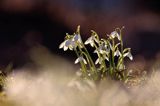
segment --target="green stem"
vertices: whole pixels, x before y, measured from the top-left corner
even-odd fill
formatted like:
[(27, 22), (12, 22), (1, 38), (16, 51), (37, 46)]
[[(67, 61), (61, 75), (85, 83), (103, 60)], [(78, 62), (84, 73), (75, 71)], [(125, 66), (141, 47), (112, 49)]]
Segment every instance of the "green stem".
[[(113, 71), (112, 71), (112, 57), (111, 56), (109, 57), (109, 71), (111, 76), (112, 76)], [(110, 54), (111, 55), (111, 54)]]
[(83, 44), (84, 48), (84, 49), (88, 57), (88, 58), (90, 61), (93, 69), (92, 70), (96, 73), (97, 73), (96, 68), (92, 59), (88, 51), (84, 45)]
[(92, 71), (92, 68), (90, 67), (92, 67), (88, 57), (86, 53), (81, 50), (81, 51), (85, 56), (89, 65), (89, 66)]
[(113, 71), (115, 71), (115, 64), (114, 57), (115, 47), (115, 43), (113, 38), (112, 41), (113, 48), (112, 53), (112, 61)]
[[(122, 60), (122, 65), (124, 65), (124, 61), (123, 50), (123, 45), (122, 34), (121, 29), (119, 29), (120, 31), (120, 42), (121, 48)], [(124, 69), (124, 66), (123, 67)]]
[[(80, 63), (82, 70), (83, 75), (87, 76), (86, 75), (87, 68), (83, 61), (80, 61)], [(74, 50), (78, 58), (79, 57), (81, 56), (79, 55), (78, 52), (76, 48)]]
[[(89, 62), (92, 65), (92, 67), (90, 67), (92, 69), (93, 72), (97, 73), (97, 71), (96, 71), (96, 67), (95, 67), (94, 63), (87, 49), (86, 48), (83, 42), (81, 44), (85, 51), (88, 59), (89, 59)], [(77, 31), (78, 34), (80, 34), (80, 26), (78, 26)], [(78, 45), (79, 49), (82, 51), (82, 49), (80, 48), (80, 46)], [(82, 38), (80, 37), (80, 39)], [(93, 68), (93, 69), (92, 69)]]
[[(101, 57), (102, 57), (103, 61), (102, 59), (102, 65), (104, 66), (103, 71), (104, 73), (106, 71), (107, 67), (106, 68), (105, 58), (103, 57), (103, 53), (101, 56), (98, 52), (98, 58)], [(97, 50), (98, 48), (96, 44), (95, 43), (94, 46)], [(100, 45), (99, 44), (99, 46), (100, 46)]]

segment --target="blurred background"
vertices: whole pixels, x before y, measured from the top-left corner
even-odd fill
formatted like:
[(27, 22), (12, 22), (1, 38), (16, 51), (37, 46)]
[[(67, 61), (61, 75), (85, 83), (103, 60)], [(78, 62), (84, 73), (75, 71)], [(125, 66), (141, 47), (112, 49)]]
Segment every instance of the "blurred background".
[(32, 48), (40, 45), (45, 47), (49, 49), (52, 53), (57, 55), (66, 57), (66, 58), (70, 59), (72, 54), (64, 53), (63, 50), (59, 50), (59, 45), (63, 40), (66, 32), (71, 34), (76, 30), (77, 25), (81, 25), (81, 35), (85, 41), (90, 34), (90, 30), (92, 29), (96, 31), (101, 37), (104, 37), (116, 28), (119, 27), (125, 26), (125, 30), (123, 32), (125, 47), (131, 47), (133, 55), (136, 56), (140, 55), (147, 60), (156, 58), (156, 56), (160, 50), (160, 8), (160, 4), (159, 0), (91, 0), (29, 0), (0, 0), (0, 67), (4, 67), (12, 61), (14, 68), (21, 67), (27, 63), (31, 61), (29, 56), (29, 52)]

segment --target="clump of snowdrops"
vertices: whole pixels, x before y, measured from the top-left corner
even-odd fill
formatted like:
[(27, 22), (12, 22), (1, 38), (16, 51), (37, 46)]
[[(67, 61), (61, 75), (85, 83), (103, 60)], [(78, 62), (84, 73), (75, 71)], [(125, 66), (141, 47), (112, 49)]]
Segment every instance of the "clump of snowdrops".
[[(126, 81), (129, 77), (129, 75), (125, 66), (124, 62), (124, 58), (128, 57), (131, 60), (133, 60), (133, 57), (131, 53), (131, 48), (124, 48), (123, 44), (122, 33), (122, 29), (125, 27), (120, 28), (116, 28), (111, 34), (107, 35), (106, 38), (100, 38), (98, 34), (93, 30), (91, 30), (91, 36), (84, 42), (82, 41), (80, 31), (80, 26), (78, 26), (76, 32), (70, 35), (71, 34), (66, 33), (66, 35), (64, 41), (60, 44), (59, 48), (64, 50), (65, 51), (70, 50), (75, 52), (77, 56), (77, 59), (75, 60), (75, 64), (80, 63), (80, 65), (81, 67), (78, 75), (82, 78), (85, 79), (93, 80), (97, 81), (109, 78), (122, 81)], [(96, 50), (92, 52), (96, 54), (97, 58), (94, 62), (93, 57), (92, 59), (91, 55), (86, 47), (86, 45), (89, 45)]]

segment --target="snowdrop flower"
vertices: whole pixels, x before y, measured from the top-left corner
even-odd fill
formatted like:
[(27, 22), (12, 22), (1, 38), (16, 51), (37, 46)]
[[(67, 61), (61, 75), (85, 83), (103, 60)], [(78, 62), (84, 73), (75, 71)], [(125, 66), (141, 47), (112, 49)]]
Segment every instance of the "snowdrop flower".
[(120, 40), (120, 36), (117, 31), (113, 31), (110, 35), (107, 35), (111, 38), (109, 39), (114, 39), (115, 37), (119, 38), (117, 39)]
[(104, 58), (105, 59), (108, 61), (109, 61), (109, 58), (105, 55), (103, 55), (103, 57), (96, 58), (98, 59), (95, 61), (95, 64), (99, 64), (97, 63), (101, 64)]
[(89, 44), (93, 47), (94, 47), (94, 38), (93, 37), (95, 36), (92, 36), (90, 37), (86, 40), (84, 44), (86, 45)]
[(86, 40), (84, 44), (86, 45), (89, 44), (93, 47), (94, 47), (94, 41), (98, 43), (98, 40), (94, 37), (96, 36), (92, 36), (90, 37)]
[(82, 41), (80, 35), (81, 34), (75, 34), (74, 38), (73, 36), (73, 41), (75, 42), (82, 43)]
[(72, 39), (68, 39), (66, 40), (60, 44), (59, 48), (61, 49), (62, 47), (64, 51), (68, 50), (68, 48), (71, 50), (73, 50), (74, 46), (75, 48), (76, 46), (75, 42), (72, 41)]
[(100, 46), (96, 51), (95, 49), (94, 53), (96, 53), (99, 54), (97, 53), (104, 54), (108, 54), (110, 51), (110, 49), (107, 45), (103, 44), (101, 45)]
[(82, 61), (85, 63), (83, 64), (87, 64), (86, 60), (82, 57), (84, 56), (82, 56), (78, 57), (75, 61), (75, 65), (76, 64)]
[(101, 64), (103, 59), (101, 58), (103, 57), (101, 57), (97, 58), (97, 60), (95, 62), (95, 64), (99, 64), (97, 63)]
[(125, 53), (124, 56), (125, 58), (126, 56), (131, 60), (133, 60), (133, 57), (131, 53), (129, 52)]
[(101, 46), (100, 44), (99, 50), (101, 54), (107, 53), (106, 54), (110, 52), (110, 49), (107, 45), (103, 44)]
[(121, 54), (119, 50), (118, 49), (114, 52), (114, 56), (118, 56), (116, 57), (121, 56)]

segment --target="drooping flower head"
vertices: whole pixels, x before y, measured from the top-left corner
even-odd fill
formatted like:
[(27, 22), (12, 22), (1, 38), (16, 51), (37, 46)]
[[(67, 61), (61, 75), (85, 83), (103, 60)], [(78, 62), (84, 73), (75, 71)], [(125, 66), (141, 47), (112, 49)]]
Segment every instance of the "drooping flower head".
[(82, 42), (80, 34), (75, 34), (73, 38), (73, 41), (78, 43), (82, 43)]
[(82, 57), (84, 56), (82, 56), (78, 57), (75, 61), (75, 65), (76, 64), (82, 61), (83, 62), (85, 63), (83, 64), (87, 64), (87, 61)]
[(93, 47), (94, 47), (94, 42), (95, 38), (96, 37), (92, 36), (90, 37), (86, 40), (84, 44), (86, 45), (89, 44)]
[(124, 54), (124, 57), (127, 57), (131, 60), (133, 60), (133, 57), (131, 53), (129, 52), (128, 52)]
[(95, 46), (95, 42), (98, 43), (99, 43), (99, 38), (96, 32), (92, 30), (91, 29), (92, 35), (91, 33), (91, 37), (90, 37), (86, 40), (84, 44), (86, 44), (84, 45), (90, 44), (92, 48), (93, 47)]
[(106, 35), (111, 39), (118, 38), (118, 40), (120, 40), (120, 36), (117, 31), (113, 31), (113, 33), (112, 31), (110, 35)]

